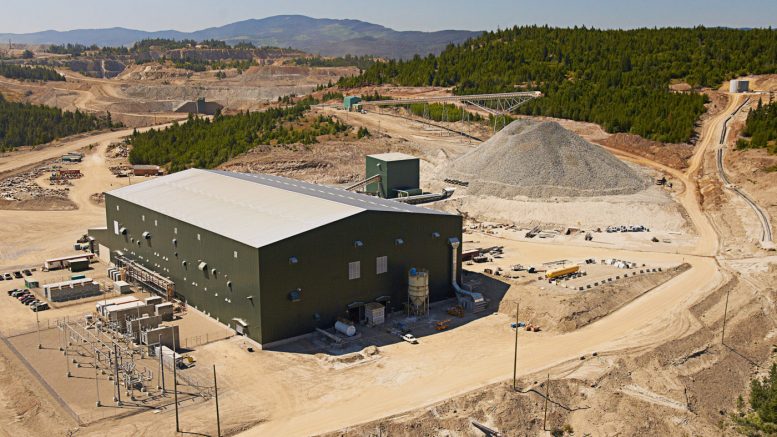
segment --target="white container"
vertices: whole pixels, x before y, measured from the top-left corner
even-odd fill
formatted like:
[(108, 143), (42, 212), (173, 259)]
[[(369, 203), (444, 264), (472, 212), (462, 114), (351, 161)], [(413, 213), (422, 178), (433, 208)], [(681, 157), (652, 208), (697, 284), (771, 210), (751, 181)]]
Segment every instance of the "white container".
[(356, 332), (356, 327), (353, 325), (344, 323), (338, 320), (335, 324), (335, 330), (349, 337), (355, 336)]

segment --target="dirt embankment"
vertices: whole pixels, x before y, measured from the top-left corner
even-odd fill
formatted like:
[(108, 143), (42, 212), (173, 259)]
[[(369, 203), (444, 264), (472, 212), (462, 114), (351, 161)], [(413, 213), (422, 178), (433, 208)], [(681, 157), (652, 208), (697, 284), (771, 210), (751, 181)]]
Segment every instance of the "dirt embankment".
[(293, 178), (321, 184), (342, 184), (357, 181), (364, 178), (364, 155), (388, 152), (402, 152), (418, 156), (419, 151), (404, 141), (389, 139), (364, 139), (356, 141), (326, 141), (311, 145), (259, 146), (219, 166), (219, 169), (238, 172), (263, 173)]
[(598, 143), (606, 147), (622, 150), (651, 160), (670, 167), (681, 170), (687, 168), (689, 160), (693, 154), (694, 147), (688, 144), (684, 144), (662, 143), (645, 139), (639, 136), (631, 134), (618, 133), (610, 136), (604, 139), (598, 140)]
[[(505, 436), (534, 435), (542, 435), (544, 404), (545, 382), (534, 385), (525, 393), (513, 391), (511, 382), (494, 384), (458, 397), (430, 406), (429, 408), (395, 416), (348, 429), (320, 435), (324, 437), (390, 436), (397, 437), (436, 436), (483, 436), (483, 433), (472, 425), (473, 421), (499, 431)], [(584, 396), (573, 400), (574, 404), (568, 406), (567, 401), (574, 398), (584, 386), (584, 381), (571, 380), (551, 381), (547, 425), (547, 429), (558, 432), (573, 431), (566, 421), (567, 409), (586, 408)], [(528, 381), (520, 381), (521, 386), (525, 387)]]
[(501, 313), (512, 315), (515, 313), (515, 301), (521, 300), (521, 318), (542, 326), (543, 330), (570, 332), (583, 327), (615, 311), (645, 293), (666, 282), (690, 268), (690, 264), (683, 264), (660, 272), (624, 278), (581, 292), (572, 292), (556, 287), (538, 287), (536, 281), (530, 281), (513, 285), (506, 298), (501, 301), (499, 309)]

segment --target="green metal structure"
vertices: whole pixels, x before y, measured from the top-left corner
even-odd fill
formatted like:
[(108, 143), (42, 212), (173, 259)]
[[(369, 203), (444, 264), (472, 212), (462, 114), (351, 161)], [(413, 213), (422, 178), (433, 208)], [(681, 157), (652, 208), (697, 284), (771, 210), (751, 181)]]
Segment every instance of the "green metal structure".
[(453, 254), (448, 238), (461, 238), (462, 220), (459, 216), (285, 178), (265, 175), (248, 175), (216, 171), (188, 170), (105, 193), (106, 228), (89, 230), (89, 235), (110, 251), (111, 260), (119, 256), (132, 260), (174, 281), (176, 296), (221, 322), (244, 330), (246, 335), (264, 345), (332, 326), (338, 317), (363, 318), (363, 306), (370, 302), (382, 302), (390, 312), (402, 310), (407, 300), (408, 270), (414, 267), (430, 271), (430, 300), (435, 301), (453, 296), (451, 280), (455, 263), (457, 272), (461, 271), (460, 248)]
[(357, 96), (345, 96), (343, 102), (343, 106), (345, 110), (351, 111), (352, 107), (356, 104), (360, 102), (361, 102), (361, 98)]
[(365, 191), (370, 194), (389, 199), (398, 197), (400, 191), (416, 194), (420, 194), (420, 166), (418, 158), (406, 154), (393, 152), (366, 156), (366, 165), (365, 178), (370, 178), (376, 175), (380, 175), (380, 180), (367, 185)]

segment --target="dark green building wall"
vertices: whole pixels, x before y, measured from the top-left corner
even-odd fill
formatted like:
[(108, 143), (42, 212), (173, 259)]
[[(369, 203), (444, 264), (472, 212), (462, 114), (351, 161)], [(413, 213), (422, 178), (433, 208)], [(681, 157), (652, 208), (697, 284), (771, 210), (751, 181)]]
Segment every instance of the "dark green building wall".
[[(107, 193), (106, 202), (107, 232), (92, 235), (101, 243), (111, 249), (111, 259), (115, 258), (114, 251), (120, 250), (130, 258), (173, 280), (176, 285), (176, 293), (189, 304), (224, 323), (234, 326), (233, 318), (244, 319), (252, 328), (252, 338), (261, 339), (259, 287), (258, 249), (114, 197)], [(114, 235), (113, 220), (128, 230), (126, 235)], [(207, 273), (197, 269), (198, 265), (202, 260), (208, 264)], [(145, 230), (152, 234), (148, 241), (141, 237)], [(211, 273), (216, 268), (216, 274)]]
[[(258, 249), (177, 220), (106, 194), (107, 231), (91, 233), (99, 243), (110, 248), (112, 260), (116, 250), (174, 281), (177, 294), (188, 303), (224, 323), (234, 327), (233, 317), (249, 323), (248, 336), (264, 344), (312, 332), (316, 327), (325, 328), (332, 326), (338, 316), (347, 316), (347, 305), (356, 302), (369, 302), (383, 296), (390, 296), (390, 307), (398, 311), (407, 300), (408, 270), (412, 267), (429, 269), (430, 275), (430, 296), (433, 301), (453, 296), (450, 282), (452, 255), (448, 237), (461, 238), (461, 217), (452, 215), (416, 214), (366, 211)], [(360, 279), (348, 280), (348, 263), (360, 260)], [(376, 257), (388, 257), (388, 273), (377, 274)], [(127, 235), (114, 235), (113, 220), (127, 228)], [(293, 303), (288, 293), (301, 289), (301, 300)], [(203, 261), (209, 265), (205, 273), (197, 265)], [(144, 231), (152, 233), (149, 240), (141, 238)], [(460, 273), (460, 247), (456, 260)], [(296, 265), (290, 262), (291, 257), (298, 259)], [(356, 239), (364, 244), (355, 248)], [(396, 239), (402, 239), (405, 244), (398, 245)]]
[[(359, 214), (276, 243), (260, 249), (260, 270), (262, 294), (262, 333), (267, 342), (311, 332), (317, 327), (324, 328), (332, 326), (338, 316), (347, 316), (347, 305), (356, 302), (370, 302), (382, 296), (391, 296), (390, 307), (399, 311), (407, 300), (408, 271), (411, 267), (428, 269), (430, 274), (430, 297), (432, 301), (444, 299), (453, 295), (451, 283), (453, 254), (447, 238), (454, 237), (461, 239), (461, 216), (446, 215), (413, 214), (366, 211)], [(348, 279), (348, 263), (360, 260), (360, 279)], [(376, 257), (387, 256), (388, 272), (377, 275)], [(289, 298), (289, 292), (301, 289), (301, 300), (293, 303)], [(460, 249), (455, 259), (458, 264), (457, 272), (461, 272)], [(289, 264), (289, 257), (297, 258), (298, 264)], [(363, 243), (363, 247), (354, 247), (356, 239)], [(402, 239), (405, 243), (397, 246), (396, 239)]]

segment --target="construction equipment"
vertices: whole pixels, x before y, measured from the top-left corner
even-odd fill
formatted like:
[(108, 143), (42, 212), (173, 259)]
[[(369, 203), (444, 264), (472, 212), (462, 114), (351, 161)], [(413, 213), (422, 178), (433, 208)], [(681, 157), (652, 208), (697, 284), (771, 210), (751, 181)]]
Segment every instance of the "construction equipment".
[(455, 306), (448, 308), (447, 311), (448, 314), (457, 317), (464, 317), (464, 309), (463, 307), (459, 305), (455, 305)]
[(440, 321), (436, 322), (435, 330), (439, 331), (443, 331), (448, 329), (449, 327), (450, 319)]
[(180, 357), (177, 361), (177, 365), (179, 369), (185, 369), (193, 367), (195, 365), (196, 361), (194, 357), (190, 355), (185, 355)]

